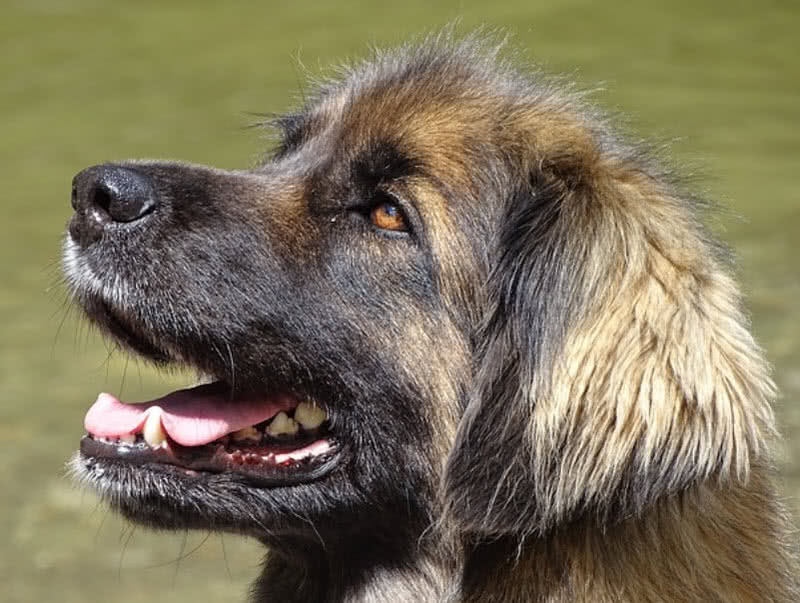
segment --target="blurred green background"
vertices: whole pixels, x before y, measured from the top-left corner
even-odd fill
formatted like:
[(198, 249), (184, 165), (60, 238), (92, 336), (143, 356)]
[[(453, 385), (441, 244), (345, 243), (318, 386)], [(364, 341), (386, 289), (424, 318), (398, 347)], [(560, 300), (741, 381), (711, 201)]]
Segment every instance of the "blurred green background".
[(305, 70), (319, 74), (328, 64), (363, 54), (369, 44), (388, 45), (459, 18), (461, 32), (482, 25), (505, 27), (530, 58), (551, 71), (568, 73), (584, 86), (605, 88), (594, 96), (599, 103), (628, 116), (636, 134), (674, 140), (673, 154), (680, 163), (700, 167), (703, 189), (734, 211), (719, 218), (717, 228), (739, 254), (738, 268), (760, 341), (766, 347), (783, 395), (777, 410), (786, 440), (782, 469), (785, 491), (796, 514), (800, 508), (800, 260), (800, 5), (795, 1), (678, 0), (659, 2), (573, 0), (558, 2), (530, 0), (501, 3), (409, 0), (384, 5), (368, 1), (305, 2), (2, 0), (0, 15), (0, 177), (3, 214), (0, 227), (0, 599), (8, 602), (59, 601), (242, 601), (261, 560), (258, 547), (237, 537), (202, 534), (153, 534), (120, 521), (66, 478), (64, 465), (82, 436), (82, 414), (100, 390), (121, 391), (127, 399), (141, 399), (186, 381), (157, 374), (133, 360), (109, 355), (104, 343), (69, 311), (59, 277), (60, 235), (69, 214), (70, 179), (89, 164), (127, 157), (179, 158), (231, 168), (251, 165), (269, 142), (261, 132), (246, 129), (252, 112), (284, 110), (297, 101)]

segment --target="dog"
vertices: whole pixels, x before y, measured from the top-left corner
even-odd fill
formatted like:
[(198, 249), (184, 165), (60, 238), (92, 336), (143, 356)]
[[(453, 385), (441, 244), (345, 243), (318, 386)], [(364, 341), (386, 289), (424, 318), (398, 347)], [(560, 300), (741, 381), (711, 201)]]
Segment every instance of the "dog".
[(252, 602), (732, 602), (800, 600), (791, 522), (775, 491), (772, 452), (777, 438), (771, 406), (775, 391), (763, 354), (751, 336), (726, 252), (700, 223), (706, 207), (648, 150), (628, 142), (579, 94), (540, 73), (523, 71), (490, 39), (441, 34), (372, 57), (348, 69), (340, 80), (321, 83), (300, 110), (270, 121), (281, 133), (272, 154), (252, 170), (230, 171), (176, 162), (130, 161), (94, 165), (75, 176), (64, 254), (65, 272), (75, 299), (90, 320), (122, 347), (159, 365), (189, 367), (207, 382), (134, 406), (104, 392), (89, 410), (73, 471), (124, 517), (155, 528), (219, 530), (255, 537), (269, 549), (262, 573), (252, 590)]

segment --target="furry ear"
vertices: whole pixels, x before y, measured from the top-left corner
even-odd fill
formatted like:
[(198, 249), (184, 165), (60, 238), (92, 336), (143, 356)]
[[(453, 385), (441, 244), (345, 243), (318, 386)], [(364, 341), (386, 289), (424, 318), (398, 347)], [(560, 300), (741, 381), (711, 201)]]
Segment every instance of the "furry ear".
[(674, 193), (664, 178), (654, 174), (636, 155), (612, 141), (576, 144), (567, 135), (559, 152), (541, 149), (506, 210), (490, 277), (486, 317), (476, 337), (474, 386), (444, 476), (445, 511), (465, 530), (492, 536), (540, 534), (581, 516), (592, 515), (601, 523), (638, 513), (655, 501), (703, 480), (745, 479), (753, 459), (764, 452), (766, 438), (774, 428), (769, 402), (774, 393), (768, 370), (741, 311), (738, 291), (713, 243), (709, 242), (690, 202)]

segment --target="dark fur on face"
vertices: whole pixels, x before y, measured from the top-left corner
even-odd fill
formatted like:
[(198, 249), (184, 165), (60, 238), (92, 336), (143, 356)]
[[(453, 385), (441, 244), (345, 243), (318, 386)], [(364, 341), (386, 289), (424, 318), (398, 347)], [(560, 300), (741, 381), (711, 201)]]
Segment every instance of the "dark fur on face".
[[(722, 257), (698, 221), (698, 204), (640, 149), (623, 142), (589, 106), (540, 74), (521, 74), (477, 37), (456, 41), (444, 36), (375, 56), (319, 90), (299, 112), (275, 120), (283, 135), (274, 155), (252, 171), (226, 171), (171, 162), (132, 161), (93, 167), (76, 176), (65, 263), (77, 299), (89, 317), (123, 345), (158, 363), (187, 365), (226, 384), (231, 404), (253, 395), (315, 401), (327, 411), (336, 452), (309, 471), (274, 473), (197, 470), (147, 454), (134, 461), (84, 445), (75, 470), (121, 513), (137, 522), (159, 527), (226, 530), (254, 536), (271, 548), (263, 575), (254, 589), (254, 601), (796, 601), (798, 594), (788, 523), (770, 482), (773, 384), (740, 308), (739, 294)], [(402, 219), (403, 229), (384, 229), (372, 216), (383, 206)]]

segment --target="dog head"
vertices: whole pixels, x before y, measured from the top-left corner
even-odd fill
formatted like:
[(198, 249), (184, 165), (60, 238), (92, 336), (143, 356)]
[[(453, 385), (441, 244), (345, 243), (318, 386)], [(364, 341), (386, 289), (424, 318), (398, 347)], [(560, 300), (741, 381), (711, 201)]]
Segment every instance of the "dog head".
[(123, 346), (159, 364), (184, 364), (214, 381), (135, 408), (104, 394), (90, 412), (76, 470), (126, 516), (158, 527), (207, 527), (250, 533), (277, 545), (288, 536), (323, 538), (361, 533), (397, 541), (397, 533), (417, 534), (439, 516), (462, 531), (487, 535), (542, 533), (587, 512), (605, 520), (635, 513), (652, 501), (700, 479), (743, 477), (771, 426), (767, 370), (741, 316), (736, 289), (696, 218), (696, 208), (642, 152), (623, 143), (579, 99), (540, 75), (520, 75), (482, 42), (437, 40), (375, 56), (337, 81), (321, 86), (302, 109), (275, 121), (282, 135), (274, 155), (253, 170), (228, 171), (170, 162), (134, 161), (95, 166), (76, 175), (64, 265), (76, 298), (89, 317)]

